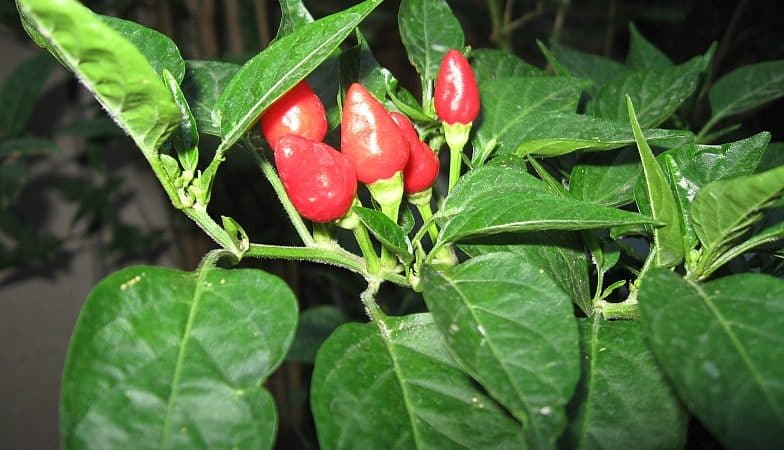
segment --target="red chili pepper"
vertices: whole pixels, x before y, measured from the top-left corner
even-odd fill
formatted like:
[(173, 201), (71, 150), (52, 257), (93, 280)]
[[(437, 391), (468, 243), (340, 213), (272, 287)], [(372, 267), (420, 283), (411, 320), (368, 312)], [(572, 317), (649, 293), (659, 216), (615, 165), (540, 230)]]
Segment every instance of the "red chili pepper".
[(402, 114), (395, 112), (391, 112), (390, 115), (395, 123), (400, 129), (409, 146), (409, 159), (403, 172), (404, 186), (404, 190), (406, 194), (412, 194), (424, 191), (430, 188), (435, 182), (438, 176), (440, 165), (438, 157), (428, 145), (420, 140), (417, 133), (409, 119)]
[(358, 181), (369, 185), (379, 180), (391, 178), (395, 173), (403, 170), (408, 160), (408, 145), (383, 105), (377, 100), (361, 84), (355, 83), (350, 86), (343, 106), (341, 130), (341, 150), (352, 162), (356, 168)]
[(329, 222), (343, 217), (351, 207), (357, 191), (357, 180), (354, 168), (348, 158), (327, 144), (294, 135), (287, 135), (278, 140), (274, 152), (277, 169), (285, 190), (297, 211), (304, 217), (315, 222)]
[(452, 49), (447, 52), (442, 60), (435, 83), (434, 96), (434, 104), (436, 112), (440, 120), (449, 124), (459, 123), (466, 124), (473, 122), (477, 117), (480, 106), (479, 90), (472, 70), (467, 60), (459, 51)]
[(328, 126), (325, 109), (322, 102), (309, 85), (306, 80), (303, 80), (285, 94), (266, 110), (261, 117), (260, 122), (261, 130), (271, 148), (275, 148), (278, 139), (289, 134), (301, 136), (316, 141), (323, 141), (327, 131)]

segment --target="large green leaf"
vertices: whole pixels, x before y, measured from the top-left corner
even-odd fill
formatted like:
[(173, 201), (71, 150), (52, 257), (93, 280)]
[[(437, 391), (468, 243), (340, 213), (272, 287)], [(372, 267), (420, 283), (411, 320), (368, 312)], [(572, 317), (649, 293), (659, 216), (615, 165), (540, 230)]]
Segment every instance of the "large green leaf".
[(605, 85), (611, 81), (624, 75), (627, 71), (623, 65), (617, 62), (595, 54), (587, 53), (553, 42), (551, 46), (553, 54), (559, 63), (567, 70), (570, 75), (577, 77), (586, 78), (592, 81), (593, 85), (587, 90), (593, 97)]
[(29, 178), (29, 171), (24, 163), (17, 161), (12, 161), (0, 163), (0, 212), (10, 206), (15, 202), (25, 186)]
[(274, 442), (277, 419), (273, 400), (260, 384), (282, 361), (296, 329), (298, 302), (282, 280), (260, 271), (247, 269), (224, 270), (207, 265), (194, 274), (156, 267), (132, 267), (113, 274), (100, 282), (88, 296), (72, 336), (63, 374), (60, 417), (62, 447), (70, 449), (92, 448), (103, 449), (127, 448), (142, 449), (188, 448), (193, 449), (235, 448), (271, 448)]
[(480, 86), (491, 80), (502, 78), (520, 77), (544, 75), (543, 71), (537, 67), (529, 64), (513, 54), (497, 49), (474, 49), (471, 53), (471, 66), (477, 82)]
[(462, 51), (464, 44), (464, 36), (462, 28), (445, 0), (402, 0), (398, 14), (398, 23), (401, 39), (405, 47), (409, 60), (423, 79), (427, 81), (435, 79), (444, 54), (450, 49), (455, 49)]
[(18, 65), (7, 77), (0, 88), (0, 139), (5, 139), (16, 136), (23, 131), (31, 115), (38, 96), (45, 82), (49, 77), (53, 69), (56, 65), (54, 60), (47, 54), (41, 54), (25, 61)]
[(534, 76), (496, 79), (485, 83), (480, 89), (482, 116), (476, 132), (473, 161), (484, 161), (491, 152), (495, 151), (501, 154), (514, 152), (519, 144), (526, 139), (526, 135), (538, 123), (536, 118), (544, 114), (561, 112), (566, 113), (575, 112), (584, 84), (583, 80), (567, 77), (548, 77)]
[(439, 245), (469, 238), (503, 233), (548, 230), (576, 230), (635, 224), (653, 223), (653, 219), (638, 214), (575, 200), (550, 190), (544, 183), (520, 169), (495, 166), (476, 169), (463, 177), (435, 216), (436, 222), (442, 227), (439, 237)]
[(673, 115), (683, 102), (696, 91), (700, 75), (705, 69), (705, 57), (698, 56), (685, 63), (674, 67), (654, 70), (645, 69), (629, 72), (625, 75), (606, 84), (588, 105), (587, 112), (593, 115), (619, 121), (625, 121), (628, 115), (624, 98), (628, 94), (637, 108), (637, 116), (642, 129), (657, 126)]
[(222, 91), (216, 103), (214, 115), (219, 118), (222, 147), (228, 148), (241, 138), (250, 127), (254, 125), (263, 111), (322, 63), (372, 10), (380, 4), (382, 0), (367, 0), (358, 5), (301, 27), (277, 40), (266, 49), (245, 63)]
[(707, 267), (728, 250), (732, 243), (745, 234), (762, 216), (762, 211), (773, 204), (784, 189), (784, 165), (780, 167), (758, 174), (717, 181), (706, 186), (697, 193), (691, 206), (691, 215), (693, 227), (702, 244), (702, 252), (703, 266)]
[(577, 198), (584, 201), (609, 206), (621, 206), (630, 203), (634, 200), (634, 189), (638, 180), (642, 175), (642, 169), (638, 154), (631, 147), (615, 151), (589, 154), (583, 155), (579, 162), (573, 167), (569, 182), (569, 192)]
[(214, 107), (218, 97), (224, 88), (241, 67), (235, 64), (213, 61), (203, 61), (187, 60), (186, 65), (186, 71), (182, 85), (182, 89), (190, 107), (199, 131), (203, 133), (220, 136), (220, 127), (219, 118), (213, 116)]
[(109, 114), (131, 137), (150, 161), (155, 157), (155, 152), (180, 121), (180, 112), (166, 87), (146, 58), (136, 47), (105, 23), (100, 17), (74, 0), (60, 0), (56, 2), (44, 0), (17, 0), (18, 8), (64, 63), (96, 97)]
[(725, 117), (741, 113), (784, 96), (784, 60), (774, 60), (740, 67), (725, 75), (712, 86), (709, 92), (709, 97), (712, 113), (711, 120), (717, 121)]
[(588, 262), (583, 245), (576, 233), (547, 231), (538, 232), (517, 234), (514, 238), (496, 236), (485, 239), (473, 244), (463, 244), (459, 247), (467, 254), (473, 257), (488, 253), (509, 252), (519, 255), (530, 264), (544, 271), (587, 315), (591, 310), (590, 304)]
[(767, 449), (780, 440), (784, 421), (784, 348), (784, 281), (762, 274), (741, 274), (702, 284), (682, 280), (677, 274), (664, 270), (654, 270), (643, 278), (638, 297), (642, 315), (642, 327), (648, 343), (679, 396), (704, 425), (730, 449)]
[(412, 449), (444, 449), (525, 448), (520, 425), (482, 391), (451, 357), (429, 314), (420, 314), (397, 318), (385, 318), (383, 324), (349, 324), (341, 326), (324, 344), (317, 355), (311, 390), (311, 404), (321, 447), (326, 450), (387, 448)]
[[(520, 130), (515, 136), (518, 143), (516, 147), (509, 146), (498, 150), (501, 154), (512, 152), (521, 156), (531, 154), (539, 156), (558, 156), (578, 150), (601, 151), (619, 148), (635, 142), (634, 137), (627, 123), (586, 115), (569, 113), (552, 113), (548, 114), (539, 114), (525, 119), (525, 128)], [(653, 129), (645, 131), (646, 140), (658, 145), (671, 146), (691, 142), (694, 138), (693, 134), (687, 131)]]
[(491, 395), (503, 404), (522, 422), (530, 443), (536, 448), (551, 448), (566, 425), (565, 408), (579, 377), (579, 350), (577, 329), (570, 300), (544, 272), (517, 255), (504, 252), (483, 255), (441, 272), (426, 265), (423, 276), (423, 295), (439, 329), (460, 361)]
[(630, 37), (629, 48), (626, 59), (626, 65), (631, 69), (636, 70), (640, 69), (657, 70), (664, 68), (671, 68), (673, 64), (669, 57), (651, 43), (642, 35), (634, 24), (630, 22), (629, 27)]
[(642, 134), (631, 98), (627, 96), (628, 115), (635, 138), (643, 169), (646, 197), (651, 214), (654, 219), (663, 222), (664, 226), (653, 230), (654, 237), (655, 261), (657, 266), (672, 267), (680, 264), (684, 257), (684, 251), (682, 235), (683, 231), (681, 225), (679, 210), (672, 190), (650, 147)]
[(596, 318), (579, 320), (579, 328), (581, 337), (582, 375), (576, 394), (570, 404), (571, 419), (565, 441), (567, 448), (584, 450), (593, 449), (612, 449), (667, 450), (683, 448), (686, 439), (687, 417), (642, 338), (638, 323), (633, 321), (616, 321), (610, 322)]
[(135, 45), (138, 50), (144, 55), (157, 74), (162, 77), (164, 69), (168, 70), (178, 82), (182, 82), (185, 71), (185, 64), (177, 46), (168, 36), (134, 22), (110, 16), (100, 16), (103, 21), (123, 37)]

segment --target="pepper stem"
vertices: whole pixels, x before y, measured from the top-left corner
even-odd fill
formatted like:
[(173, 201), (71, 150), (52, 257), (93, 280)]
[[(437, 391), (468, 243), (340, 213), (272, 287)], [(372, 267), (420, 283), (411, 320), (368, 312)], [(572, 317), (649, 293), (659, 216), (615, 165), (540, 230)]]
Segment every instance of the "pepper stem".
[(409, 203), (416, 207), (422, 219), (424, 224), (427, 224), (427, 231), (433, 245), (436, 243), (438, 235), (438, 229), (436, 224), (431, 219), (433, 215), (432, 212), (430, 202), (432, 195), (432, 188), (428, 188), (427, 190), (409, 195), (407, 196)]
[[(383, 213), (393, 222), (397, 224), (400, 205), (403, 198), (404, 188), (402, 172), (398, 171), (391, 178), (379, 180), (367, 185), (369, 191), (374, 200), (379, 204)], [(385, 267), (394, 267), (398, 264), (395, 255), (382, 245), (381, 258), (382, 265)]]
[(380, 270), (380, 264), (378, 256), (373, 246), (366, 228), (363, 224), (358, 224), (352, 231), (359, 246), (365, 260), (366, 268), (367, 272), (372, 275), (378, 274)]
[(462, 160), (463, 149), (468, 140), (472, 123), (465, 124), (459, 123), (450, 124), (446, 122), (442, 122), (443, 127), (447, 144), (450, 150), (450, 160), (449, 183), (448, 187), (450, 192), (459, 179)]

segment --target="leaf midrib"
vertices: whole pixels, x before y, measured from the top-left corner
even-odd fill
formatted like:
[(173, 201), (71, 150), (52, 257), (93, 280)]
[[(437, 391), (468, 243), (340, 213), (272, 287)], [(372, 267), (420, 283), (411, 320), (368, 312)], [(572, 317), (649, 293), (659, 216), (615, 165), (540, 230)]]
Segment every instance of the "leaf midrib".
[(161, 448), (162, 450), (167, 448), (170, 435), (171, 421), (177, 398), (178, 389), (185, 360), (185, 355), (192, 332), (199, 305), (205, 286), (205, 281), (207, 273), (213, 268), (207, 264), (199, 273), (193, 295), (193, 299), (184, 331), (180, 343), (180, 348), (172, 377), (171, 390), (167, 404), (167, 409), (162, 428)]

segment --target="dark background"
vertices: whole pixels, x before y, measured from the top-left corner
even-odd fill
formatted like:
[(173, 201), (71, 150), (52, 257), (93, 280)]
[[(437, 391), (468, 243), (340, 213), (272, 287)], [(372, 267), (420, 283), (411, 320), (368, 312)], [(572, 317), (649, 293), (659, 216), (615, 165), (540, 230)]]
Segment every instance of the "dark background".
[[(104, 115), (70, 75), (58, 68), (37, 100), (27, 134), (56, 139), (62, 153), (29, 160), (30, 176), (16, 202), (0, 216), (0, 386), (0, 449), (57, 449), (57, 412), (59, 380), (68, 340), (81, 304), (92, 286), (110, 272), (132, 263), (158, 264), (192, 270), (213, 244), (197, 229), (169, 206), (142, 158), (126, 138), (112, 131), (96, 135), (59, 135), (55, 130), (71, 122)], [(678, 63), (705, 52), (712, 42), (718, 42), (712, 80), (742, 65), (784, 57), (784, 17), (777, 1), (631, 1), (609, 0), (541, 1), (453, 0), (448, 2), (464, 28), (467, 43), (475, 48), (503, 46), (536, 66), (546, 66), (535, 42), (553, 39), (569, 47), (623, 61), (628, 47), (628, 22), (634, 22), (642, 34)], [(275, 0), (185, 0), (181, 1), (137, 0), (85, 1), (95, 11), (137, 21), (172, 37), (186, 59), (218, 59), (241, 63), (259, 51), (274, 37), (280, 13)], [(297, 239), (265, 181), (248, 156), (235, 152), (221, 170), (211, 208), (238, 219), (256, 242), (295, 243)], [(359, 321), (363, 317), (356, 298), (362, 283), (350, 274), (313, 265), (284, 262), (251, 263), (284, 277), (300, 299), (301, 309), (318, 304), (338, 305)], [(315, 438), (306, 401), (310, 365), (291, 362), (284, 365), (268, 383), (278, 401), (280, 419), (279, 448), (315, 448)], [(397, 1), (385, 1), (362, 26), (379, 62), (390, 69), (409, 90), (416, 91), (418, 79), (407, 61), (397, 30)], [(0, 78), (5, 78), (15, 65), (39, 52), (20, 27), (12, 1), (5, 0), (0, 7)], [(773, 141), (782, 140), (782, 102), (776, 102), (741, 118), (744, 127), (725, 141), (766, 130), (773, 132)], [(387, 287), (381, 295), (393, 311), (418, 308), (416, 298)], [(352, 1), (305, 1), (316, 19), (356, 3)], [(720, 448), (696, 423), (690, 436), (690, 448)], [(489, 14), (491, 2), (496, 3), (513, 29), (506, 34), (494, 28)], [(23, 239), (9, 231), (8, 217), (17, 218), (28, 233)], [(701, 126), (710, 111), (698, 109), (695, 120)], [(202, 153), (208, 152), (209, 139), (203, 140)]]

